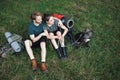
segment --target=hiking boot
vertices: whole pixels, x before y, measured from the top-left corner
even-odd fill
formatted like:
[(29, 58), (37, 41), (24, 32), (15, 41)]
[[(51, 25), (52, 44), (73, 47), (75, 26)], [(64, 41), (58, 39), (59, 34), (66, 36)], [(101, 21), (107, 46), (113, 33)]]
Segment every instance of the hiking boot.
[(35, 59), (33, 59), (31, 61), (32, 65), (32, 69), (34, 72), (37, 68), (37, 63)]
[(45, 62), (41, 62), (40, 64), (40, 68), (43, 73), (44, 73), (48, 72)]
[(62, 57), (62, 55), (60, 49), (58, 48), (59, 49), (55, 49), (58, 57), (60, 60)]
[(65, 47), (61, 47), (61, 48), (63, 55), (64, 59), (66, 57), (68, 57), (67, 54)]

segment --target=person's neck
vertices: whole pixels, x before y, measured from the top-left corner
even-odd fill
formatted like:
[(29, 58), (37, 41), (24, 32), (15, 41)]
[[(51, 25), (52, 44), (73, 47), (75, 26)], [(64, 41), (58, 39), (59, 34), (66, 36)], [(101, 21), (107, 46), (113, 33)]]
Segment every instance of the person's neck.
[(35, 26), (39, 26), (39, 24), (34, 21), (33, 22)]

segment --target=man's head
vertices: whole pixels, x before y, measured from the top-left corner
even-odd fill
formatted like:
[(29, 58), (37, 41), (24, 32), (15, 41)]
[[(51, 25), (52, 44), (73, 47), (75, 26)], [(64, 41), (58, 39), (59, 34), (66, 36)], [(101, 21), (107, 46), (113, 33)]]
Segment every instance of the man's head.
[(34, 22), (35, 20), (35, 23), (40, 24), (42, 21), (42, 14), (39, 12), (34, 12), (31, 14), (31, 18)]
[(50, 14), (44, 14), (44, 19), (47, 24), (53, 25), (54, 23), (54, 17)]

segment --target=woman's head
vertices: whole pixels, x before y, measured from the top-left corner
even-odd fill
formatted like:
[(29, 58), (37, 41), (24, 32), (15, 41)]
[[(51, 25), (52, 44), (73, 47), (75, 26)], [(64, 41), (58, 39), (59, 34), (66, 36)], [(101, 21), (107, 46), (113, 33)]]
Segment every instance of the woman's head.
[(33, 12), (31, 15), (31, 19), (35, 21), (36, 23), (40, 24), (42, 21), (42, 14), (39, 12)]
[(54, 17), (50, 14), (44, 14), (44, 19), (47, 24), (53, 25), (54, 23)]

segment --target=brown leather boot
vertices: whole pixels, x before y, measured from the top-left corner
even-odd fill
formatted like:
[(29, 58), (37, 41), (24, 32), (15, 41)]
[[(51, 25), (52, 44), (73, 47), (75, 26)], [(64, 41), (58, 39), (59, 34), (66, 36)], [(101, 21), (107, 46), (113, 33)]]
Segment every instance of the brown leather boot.
[(41, 71), (45, 73), (48, 72), (45, 62), (41, 62), (40, 65), (40, 67)]
[(36, 59), (32, 59), (31, 61), (32, 65), (32, 69), (34, 72), (37, 68), (37, 64)]

